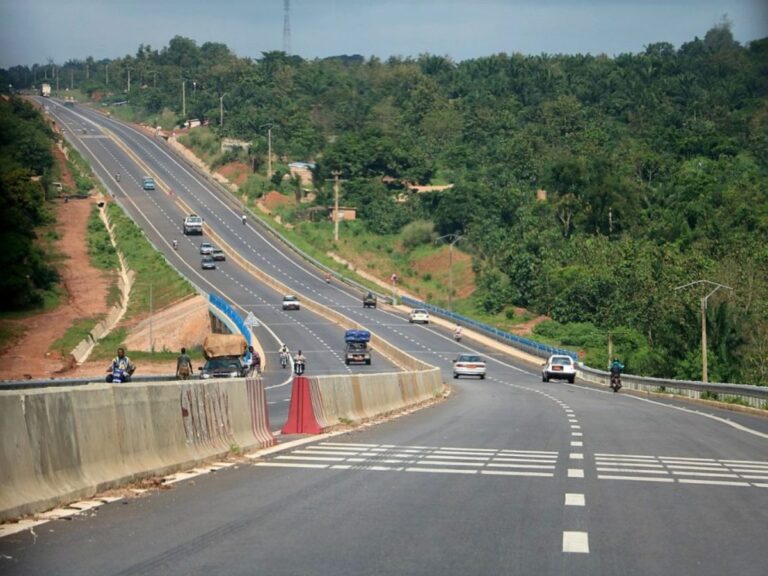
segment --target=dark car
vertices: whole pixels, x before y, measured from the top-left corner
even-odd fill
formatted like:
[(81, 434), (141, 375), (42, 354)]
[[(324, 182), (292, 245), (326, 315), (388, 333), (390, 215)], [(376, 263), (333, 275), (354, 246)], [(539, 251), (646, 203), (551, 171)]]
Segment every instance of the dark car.
[(208, 255), (204, 255), (201, 261), (201, 266), (203, 270), (209, 270), (216, 269), (216, 264), (212, 256)]
[(218, 357), (208, 359), (200, 369), (200, 375), (201, 379), (218, 378), (234, 378), (246, 376), (246, 368), (243, 366), (238, 357)]
[(364, 308), (377, 308), (377, 297), (373, 293), (369, 292), (363, 299), (363, 304)]

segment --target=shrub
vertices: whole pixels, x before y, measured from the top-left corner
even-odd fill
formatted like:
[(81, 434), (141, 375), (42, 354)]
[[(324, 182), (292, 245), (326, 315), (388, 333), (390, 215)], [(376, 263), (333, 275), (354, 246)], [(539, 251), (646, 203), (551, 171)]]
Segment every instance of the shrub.
[(428, 244), (433, 241), (434, 233), (434, 224), (430, 221), (422, 220), (417, 220), (404, 226), (400, 234), (403, 247), (407, 250), (411, 250), (421, 245)]

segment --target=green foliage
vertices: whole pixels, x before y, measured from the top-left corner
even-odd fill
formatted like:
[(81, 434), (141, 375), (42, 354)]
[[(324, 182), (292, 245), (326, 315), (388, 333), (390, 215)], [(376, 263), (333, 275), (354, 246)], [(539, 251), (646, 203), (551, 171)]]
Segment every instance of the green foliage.
[(110, 240), (109, 235), (99, 215), (99, 208), (93, 205), (88, 221), (86, 239), (88, 246), (88, 252), (91, 260), (91, 264), (97, 268), (104, 270), (113, 271), (119, 269), (119, 262), (116, 251)]
[(406, 250), (411, 250), (415, 247), (433, 242), (434, 236), (434, 225), (431, 221), (419, 220), (410, 223), (404, 226), (400, 234), (401, 241), (403, 246)]
[(108, 213), (115, 235), (118, 247), (125, 257), (128, 268), (136, 272), (136, 279), (132, 289), (126, 318), (130, 318), (146, 314), (151, 310), (158, 310), (194, 293), (192, 286), (169, 265), (160, 253), (154, 250), (144, 234), (116, 204), (108, 204)]
[(86, 337), (99, 321), (103, 319), (103, 316), (78, 319), (65, 333), (65, 334), (50, 345), (49, 350), (57, 352), (64, 356), (68, 354)]
[(37, 239), (39, 227), (52, 222), (53, 218), (46, 204), (47, 173), (53, 164), (51, 149), (53, 136), (41, 117), (31, 105), (18, 98), (0, 99), (0, 196), (3, 200), (3, 206), (0, 212), (0, 228), (3, 240), (3, 249), (0, 253), (0, 267), (4, 272), (0, 281), (0, 311), (11, 311), (39, 308), (45, 304), (46, 294), (55, 289), (59, 276)]
[[(765, 188), (768, 166), (768, 81), (766, 38), (743, 46), (734, 41), (727, 21), (677, 49), (669, 43), (650, 43), (642, 53), (615, 56), (498, 54), (456, 63), (434, 54), (387, 60), (341, 57), (309, 61), (280, 52), (266, 52), (257, 60), (238, 58), (225, 45), (176, 37), (161, 51), (142, 45), (136, 54), (109, 61), (111, 80), (84, 74), (89, 62), (70, 61), (61, 73), (71, 72), (83, 93), (114, 96), (131, 104), (112, 108), (119, 114), (181, 119), (182, 77), (197, 79), (186, 83), (187, 117), (211, 120), (211, 128), (193, 130), (183, 138), (212, 164), (226, 161), (217, 148), (220, 135), (252, 141), (252, 162), (263, 174), (268, 145), (265, 124), (272, 124), (272, 153), (282, 162), (316, 160), (315, 182), (325, 182), (334, 170), (343, 171), (342, 204), (356, 207), (359, 221), (345, 230), (379, 234), (389, 240), (402, 231), (418, 247), (417, 234), (403, 229), (414, 222), (432, 221), (436, 235), (463, 234), (462, 248), (472, 253), (479, 275), (476, 303), (479, 315), (493, 315), (518, 305), (566, 324), (591, 324), (604, 333), (623, 327), (640, 336), (626, 346), (633, 368), (657, 375), (697, 376), (698, 292), (674, 292), (675, 287), (703, 277), (731, 285), (734, 292), (714, 297), (706, 321), (711, 330), (712, 373), (732, 381), (767, 383), (759, 358), (764, 357), (768, 317), (768, 261), (764, 240), (768, 235), (768, 205)], [(251, 199), (274, 186), (294, 194), (296, 188), (278, 166), (273, 183), (255, 173), (241, 189)], [(39, 176), (46, 170), (38, 138), (28, 138), (6, 157), (30, 156)], [(410, 194), (408, 183), (447, 182), (455, 187), (443, 192)], [(120, 92), (127, 67), (139, 81), (127, 96)], [(19, 88), (31, 70), (21, 67), (5, 74)], [(329, 206), (333, 197), (330, 185), (317, 191), (316, 206)], [(294, 208), (283, 210), (285, 217), (300, 219), (305, 215)], [(419, 276), (403, 262), (402, 277)], [(222, 102), (225, 126), (217, 125)], [(382, 252), (398, 251), (385, 241)], [(546, 191), (546, 199), (537, 200), (538, 189)]]

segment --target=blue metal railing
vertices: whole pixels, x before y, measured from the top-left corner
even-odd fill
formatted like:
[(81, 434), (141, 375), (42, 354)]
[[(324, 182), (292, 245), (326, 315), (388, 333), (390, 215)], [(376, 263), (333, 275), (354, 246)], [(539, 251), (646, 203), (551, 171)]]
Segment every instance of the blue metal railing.
[(214, 294), (209, 294), (209, 303), (225, 314), (235, 325), (245, 338), (249, 346), (252, 345), (251, 335), (251, 331), (246, 325), (244, 321), (234, 308), (222, 298)]
[(578, 361), (578, 356), (576, 352), (543, 344), (529, 339), (512, 334), (448, 310), (407, 297), (401, 297), (402, 303), (413, 308), (425, 308), (429, 313), (452, 321), (474, 330), (488, 335), (493, 338), (542, 358), (546, 358), (553, 354), (567, 355)]

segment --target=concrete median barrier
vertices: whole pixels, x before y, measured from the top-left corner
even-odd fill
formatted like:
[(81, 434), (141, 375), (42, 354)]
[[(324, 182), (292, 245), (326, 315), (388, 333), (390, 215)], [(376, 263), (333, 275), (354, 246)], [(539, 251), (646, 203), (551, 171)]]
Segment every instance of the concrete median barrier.
[(250, 449), (271, 446), (275, 441), (269, 429), (264, 388), (260, 379), (233, 379), (190, 383), (172, 382), (110, 385), (106, 384), (26, 391), (0, 391), (0, 421), (3, 425), (0, 440), (0, 521), (35, 513), (75, 499), (91, 497), (99, 491), (118, 486), (139, 478), (168, 473), (192, 466), (207, 459), (224, 455), (235, 448)]
[(444, 386), (439, 368), (432, 368), (415, 372), (349, 375), (341, 376), (321, 376), (309, 378), (314, 416), (322, 428), (326, 430), (341, 423), (359, 423), (383, 415), (405, 409), (433, 398), (444, 391)]

